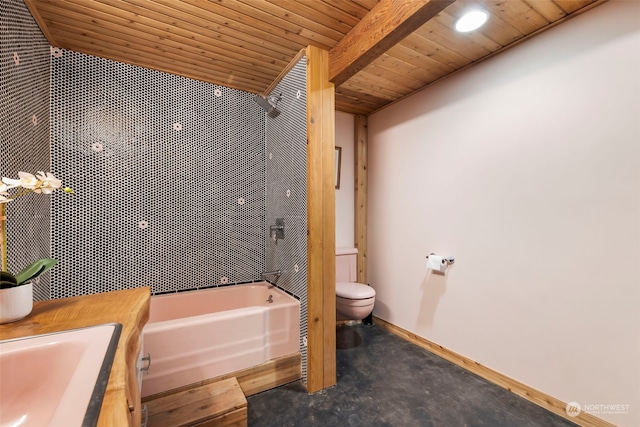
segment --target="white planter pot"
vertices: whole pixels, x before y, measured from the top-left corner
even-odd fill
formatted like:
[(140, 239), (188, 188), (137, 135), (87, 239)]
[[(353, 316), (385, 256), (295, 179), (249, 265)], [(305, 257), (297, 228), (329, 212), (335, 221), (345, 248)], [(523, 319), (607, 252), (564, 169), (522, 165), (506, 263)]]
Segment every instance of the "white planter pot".
[(0, 289), (0, 324), (7, 323), (19, 320), (29, 315), (32, 310), (33, 304), (33, 288), (32, 283), (28, 283), (16, 287)]

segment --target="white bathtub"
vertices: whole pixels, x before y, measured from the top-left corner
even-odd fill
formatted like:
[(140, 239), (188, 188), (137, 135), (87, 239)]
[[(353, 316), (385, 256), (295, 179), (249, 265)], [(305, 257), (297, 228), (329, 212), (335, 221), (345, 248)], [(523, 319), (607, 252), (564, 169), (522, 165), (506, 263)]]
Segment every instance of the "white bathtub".
[(152, 362), (149, 373), (142, 378), (142, 396), (148, 396), (261, 364), (269, 360), (299, 352), (299, 300), (265, 282), (155, 296), (151, 297), (149, 321), (143, 330), (143, 353), (150, 353)]

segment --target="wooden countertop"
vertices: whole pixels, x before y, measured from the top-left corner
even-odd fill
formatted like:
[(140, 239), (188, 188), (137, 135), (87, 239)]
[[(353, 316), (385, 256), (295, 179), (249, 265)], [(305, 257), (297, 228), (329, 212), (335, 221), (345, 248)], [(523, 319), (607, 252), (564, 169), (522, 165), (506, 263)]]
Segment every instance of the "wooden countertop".
[(16, 322), (0, 325), (0, 340), (43, 334), (113, 322), (122, 324), (122, 329), (97, 426), (109, 427), (130, 425), (130, 404), (136, 407), (131, 423), (139, 426), (140, 398), (137, 382), (136, 363), (140, 347), (140, 337), (142, 329), (149, 317), (150, 288), (145, 287), (134, 289), (60, 299), (35, 302), (32, 313), (24, 319)]

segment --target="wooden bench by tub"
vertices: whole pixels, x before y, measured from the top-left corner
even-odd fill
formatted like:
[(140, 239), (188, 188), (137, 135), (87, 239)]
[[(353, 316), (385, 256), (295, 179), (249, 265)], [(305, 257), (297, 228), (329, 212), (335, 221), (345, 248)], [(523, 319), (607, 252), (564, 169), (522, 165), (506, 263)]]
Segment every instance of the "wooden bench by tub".
[(149, 415), (147, 427), (180, 427), (184, 426), (213, 427), (247, 427), (247, 400), (235, 377), (218, 381), (205, 384), (175, 393), (166, 395), (147, 401), (146, 405)]

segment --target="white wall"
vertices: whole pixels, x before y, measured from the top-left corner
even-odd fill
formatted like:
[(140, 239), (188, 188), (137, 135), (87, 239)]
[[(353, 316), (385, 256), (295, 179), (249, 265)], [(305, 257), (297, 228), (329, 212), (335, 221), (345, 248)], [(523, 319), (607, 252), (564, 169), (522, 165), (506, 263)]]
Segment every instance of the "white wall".
[[(369, 279), (377, 291), (375, 315), (566, 402), (630, 405), (628, 414), (595, 414), (622, 426), (640, 426), (640, 44), (640, 2), (611, 1), (369, 117)], [(426, 273), (425, 256), (431, 252), (455, 256), (457, 262), (444, 277)]]
[(355, 246), (354, 235), (355, 235), (354, 228), (354, 115), (341, 112), (336, 112), (335, 124), (336, 134), (336, 146), (342, 148), (340, 189), (336, 189), (336, 247), (349, 247), (351, 248)]

